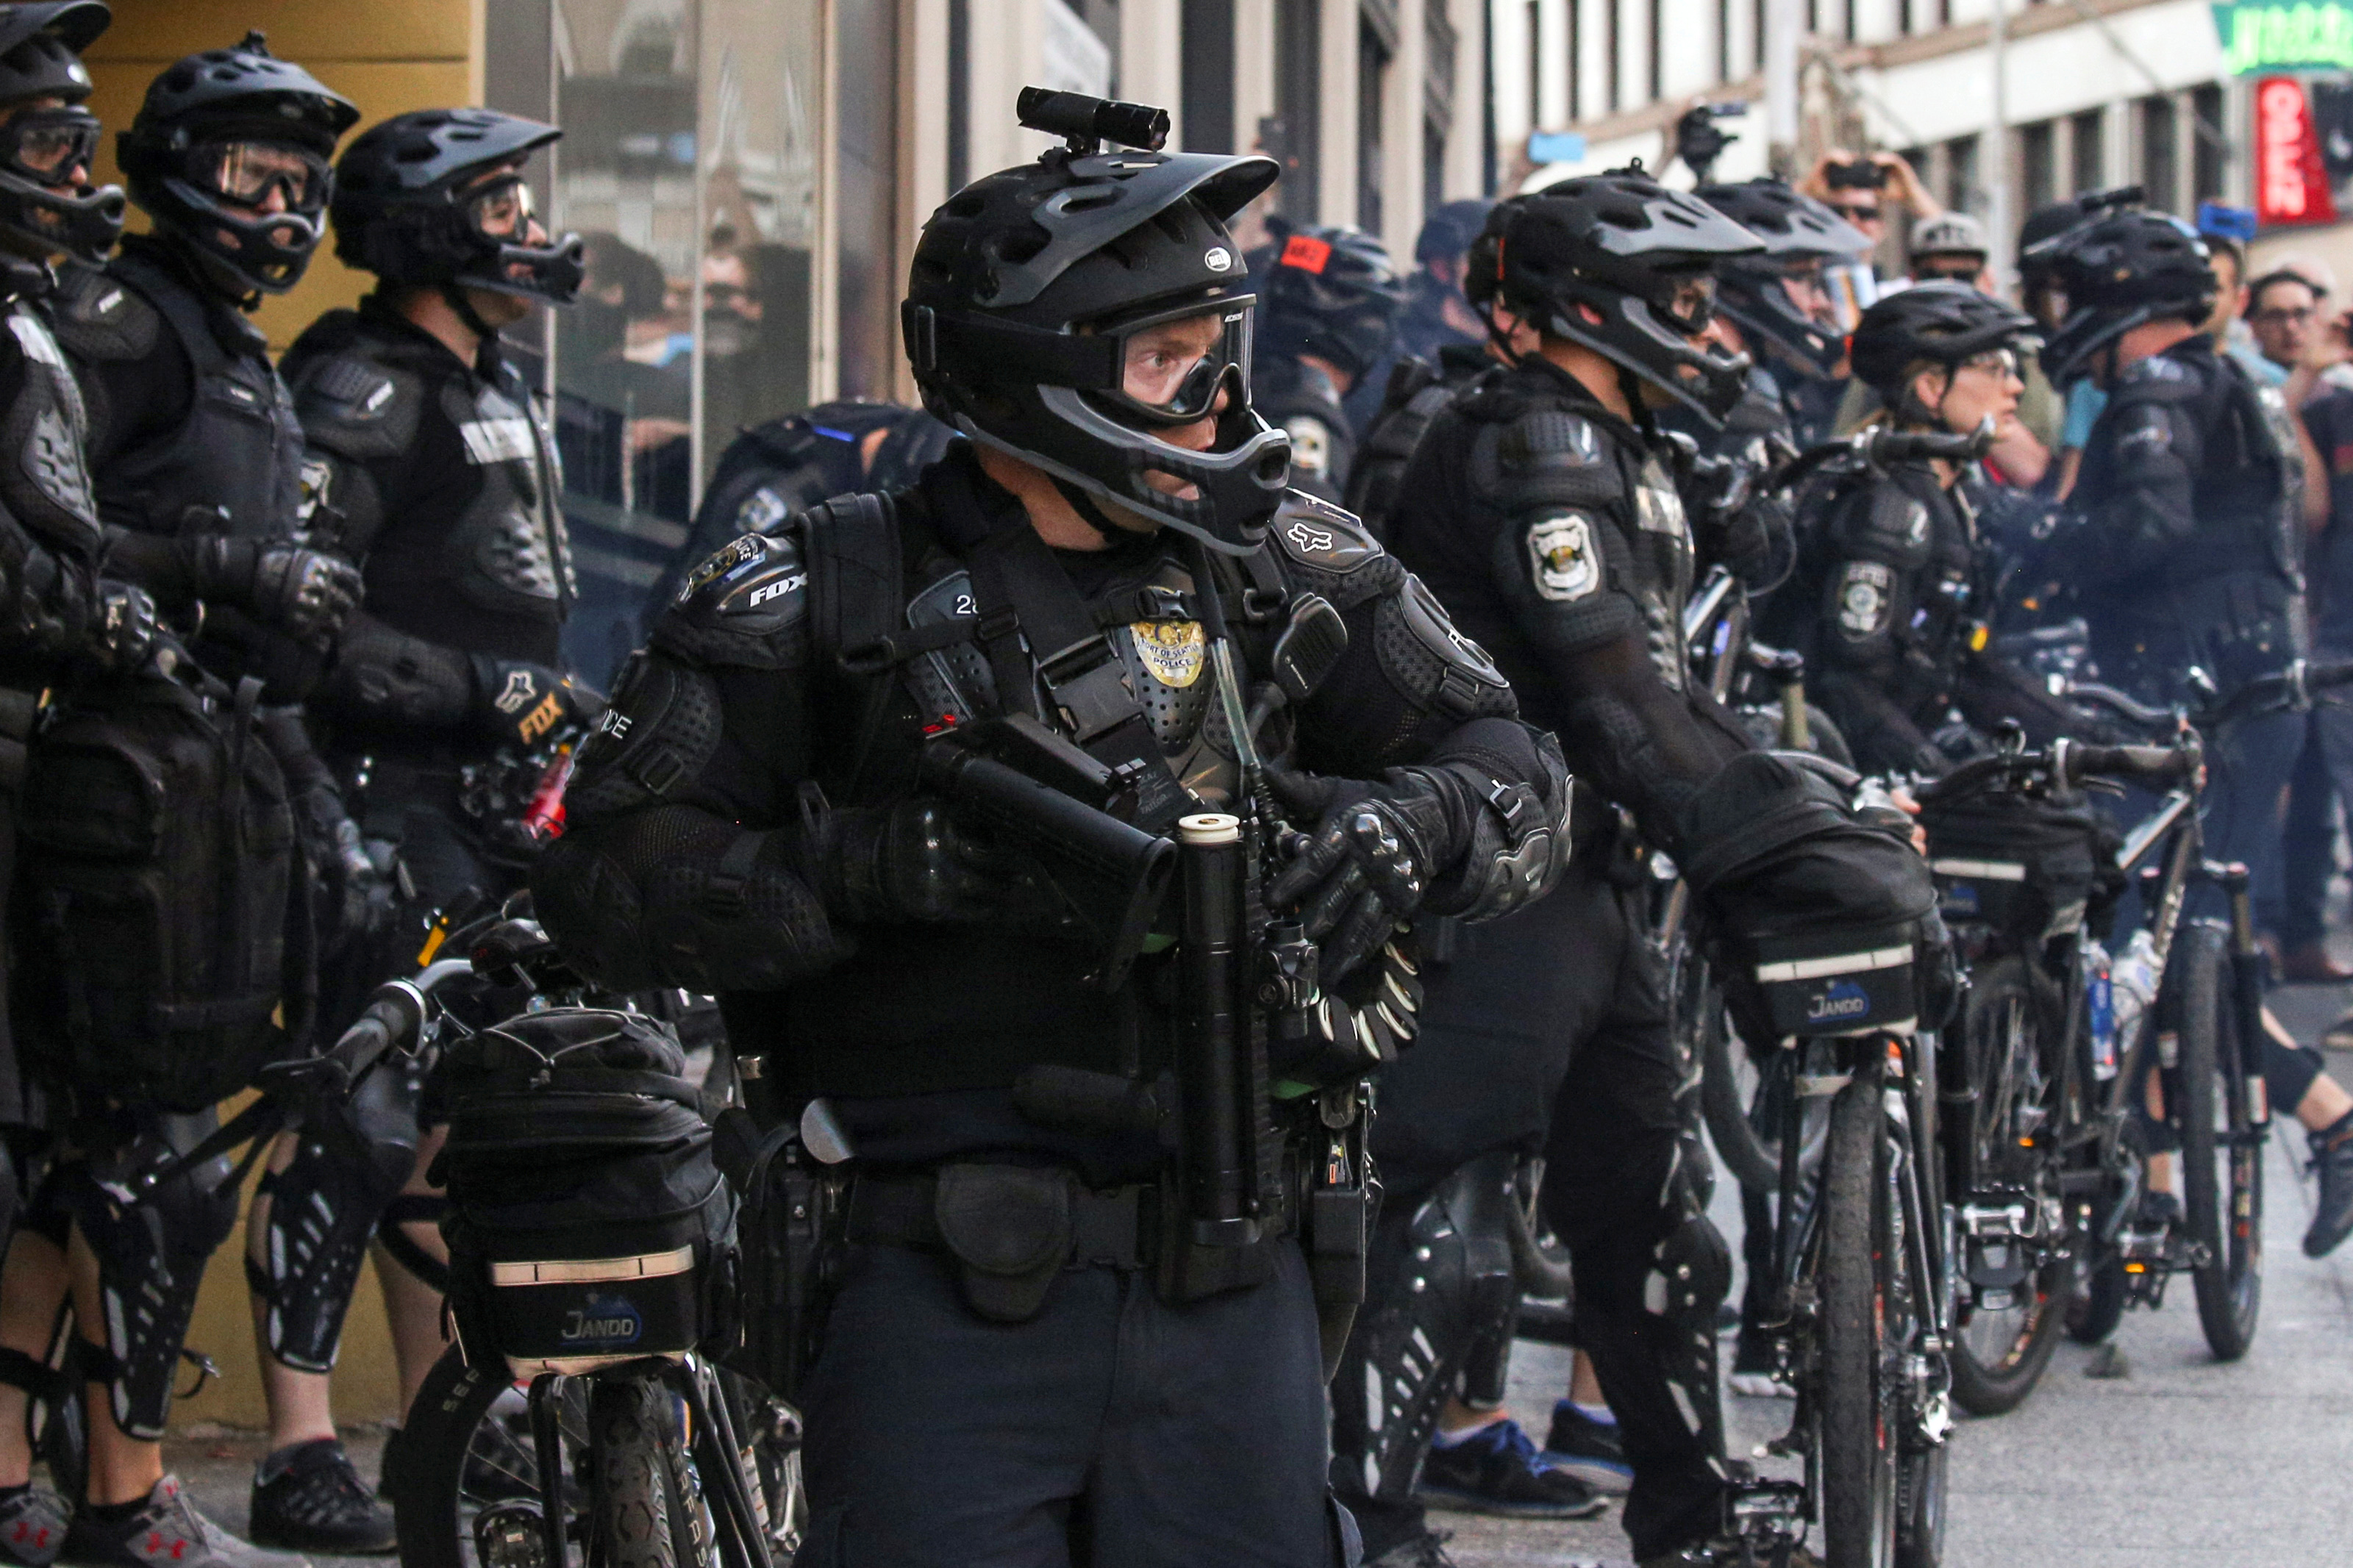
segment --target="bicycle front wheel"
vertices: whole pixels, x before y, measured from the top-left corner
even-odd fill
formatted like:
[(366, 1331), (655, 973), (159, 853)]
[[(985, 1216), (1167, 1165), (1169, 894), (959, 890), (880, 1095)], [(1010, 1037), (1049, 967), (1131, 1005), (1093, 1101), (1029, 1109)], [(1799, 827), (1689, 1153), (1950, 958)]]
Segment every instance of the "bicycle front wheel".
[[(1973, 974), (1957, 1037), (1949, 1042), (1964, 1052), (1977, 1100), (1968, 1111), (1979, 1179), (2024, 1194), (2040, 1210), (2053, 1195), (2055, 1172), (2042, 1145), (2050, 1093), (2045, 1050), (2053, 1009), (2048, 989), (2020, 958), (2010, 955), (1986, 965)], [(2069, 1268), (2059, 1249), (2053, 1247), (2016, 1288), (2007, 1307), (1973, 1304), (1965, 1292), (1952, 1349), (1953, 1395), (1961, 1407), (1978, 1416), (2005, 1413), (2021, 1403), (2045, 1371), (2054, 1350), (2070, 1289)], [(1955, 1194), (1955, 1201), (1968, 1202), (1971, 1194)]]
[(1832, 1103), (1820, 1197), (1818, 1269), (1821, 1318), (1820, 1445), (1822, 1517), (1828, 1568), (1894, 1568), (1896, 1544), (1902, 1341), (1894, 1331), (1907, 1314), (1899, 1300), (1905, 1271), (1892, 1207), (1881, 1084), (1877, 1072), (1865, 1069), (1840, 1091)]
[(2180, 939), (2179, 1109), (2185, 1217), (2196, 1253), (2191, 1272), (2200, 1324), (2214, 1356), (2227, 1363), (2244, 1356), (2255, 1337), (2261, 1294), (2262, 1145), (2252, 1122), (2253, 1109), (2225, 928), (2203, 923), (2184, 927)]

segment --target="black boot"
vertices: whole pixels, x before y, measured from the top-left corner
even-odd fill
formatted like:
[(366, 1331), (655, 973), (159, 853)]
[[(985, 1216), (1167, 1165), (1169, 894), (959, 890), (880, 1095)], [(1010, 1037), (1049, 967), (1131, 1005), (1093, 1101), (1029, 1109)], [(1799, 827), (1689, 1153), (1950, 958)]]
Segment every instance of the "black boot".
[(2318, 1189), (2314, 1217), (2302, 1243), (2304, 1252), (2312, 1258), (2325, 1258), (2353, 1232), (2353, 1112), (2348, 1112), (2329, 1127), (2310, 1134), (2311, 1166), (2318, 1175)]

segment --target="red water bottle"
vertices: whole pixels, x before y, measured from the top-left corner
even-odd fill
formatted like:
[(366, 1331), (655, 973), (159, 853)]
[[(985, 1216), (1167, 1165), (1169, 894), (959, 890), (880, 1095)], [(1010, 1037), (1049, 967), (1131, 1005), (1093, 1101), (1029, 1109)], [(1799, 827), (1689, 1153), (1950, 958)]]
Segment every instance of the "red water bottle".
[(522, 820), (523, 828), (533, 840), (544, 845), (562, 836), (565, 819), (564, 796), (574, 764), (573, 747), (562, 746), (543, 774), (529, 801)]

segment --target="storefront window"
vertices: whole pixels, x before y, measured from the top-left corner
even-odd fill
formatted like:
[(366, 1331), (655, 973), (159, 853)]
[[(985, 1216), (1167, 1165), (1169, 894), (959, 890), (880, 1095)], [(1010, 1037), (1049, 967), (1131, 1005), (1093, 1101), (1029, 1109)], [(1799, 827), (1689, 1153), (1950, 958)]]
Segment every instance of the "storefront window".
[(896, 248), (898, 94), (895, 0), (834, 0), (838, 42), (838, 380), (840, 397), (890, 400), (895, 395), (897, 363), (896, 308), (900, 283)]
[(586, 238), (587, 278), (578, 302), (556, 314), (555, 370), (559, 440), (582, 596), (565, 639), (570, 658), (589, 680), (607, 679), (641, 631), (645, 596), (685, 537), (694, 492), (698, 364), (696, 309), (703, 224), (697, 184), (699, 67), (696, 0), (557, 0), (554, 34), (556, 114), (566, 133), (556, 158), (556, 218)]

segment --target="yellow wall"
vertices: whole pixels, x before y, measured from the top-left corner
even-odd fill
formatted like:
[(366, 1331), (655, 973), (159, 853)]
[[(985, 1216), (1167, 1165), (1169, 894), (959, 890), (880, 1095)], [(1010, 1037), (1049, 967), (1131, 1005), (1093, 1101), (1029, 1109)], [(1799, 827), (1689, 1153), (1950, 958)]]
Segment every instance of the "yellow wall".
[[(483, 0), (112, 0), (115, 22), (87, 57), (97, 86), (90, 105), (109, 129), (100, 179), (113, 180), (111, 132), (130, 123), (148, 83), (164, 66), (186, 54), (236, 43), (252, 27), (264, 29), (274, 55), (299, 62), (361, 108), (364, 126), (407, 110), (478, 102), (481, 94)], [(174, 1410), (174, 1425), (206, 1421), (258, 1426), (265, 1422), (241, 1265), (245, 1242), (242, 1223), (207, 1272), (188, 1343), (217, 1362), (225, 1377)], [(397, 1385), (372, 1267), (357, 1291), (335, 1380), (337, 1415), (347, 1421), (394, 1417)], [(355, 301), (366, 284), (323, 248), (301, 283), (287, 296), (267, 300), (257, 318), (281, 350), (322, 311)]]
[[(130, 123), (149, 81), (167, 64), (187, 54), (238, 42), (249, 27), (265, 30), (273, 54), (300, 63), (362, 109), (362, 127), (406, 110), (476, 103), (481, 95), (483, 0), (112, 0), (115, 22), (87, 56), (97, 85), (90, 105), (109, 129), (100, 178), (112, 181), (112, 132)], [(366, 283), (333, 259), (329, 241), (294, 291), (265, 302), (257, 318), (281, 350), (323, 310), (357, 300)]]

